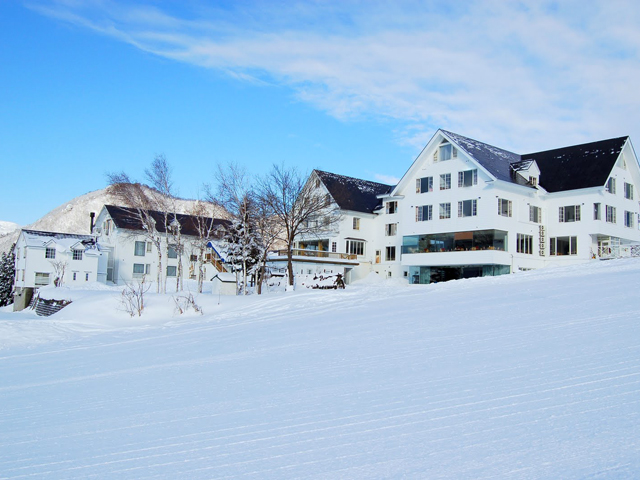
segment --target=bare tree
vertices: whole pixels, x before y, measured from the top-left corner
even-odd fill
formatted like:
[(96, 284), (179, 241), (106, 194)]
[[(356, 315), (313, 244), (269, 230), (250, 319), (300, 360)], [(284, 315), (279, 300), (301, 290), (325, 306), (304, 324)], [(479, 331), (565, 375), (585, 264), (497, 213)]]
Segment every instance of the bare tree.
[(163, 272), (162, 268), (163, 262), (163, 253), (162, 236), (156, 227), (156, 220), (152, 213), (158, 207), (156, 199), (156, 195), (152, 194), (150, 189), (142, 184), (133, 182), (125, 172), (113, 173), (107, 175), (109, 184), (108, 192), (119, 200), (122, 204), (126, 206), (130, 216), (136, 223), (140, 225), (141, 230), (131, 234), (135, 237), (142, 235), (155, 246), (158, 256), (158, 266), (156, 282), (157, 292), (160, 293), (165, 291), (163, 288)]
[[(155, 157), (149, 169), (145, 169), (145, 174), (150, 184), (155, 190), (154, 201), (157, 210), (163, 212), (164, 224), (164, 233), (166, 242), (167, 258), (169, 258), (169, 250), (173, 248), (177, 255), (176, 291), (183, 291), (183, 262), (184, 246), (182, 236), (182, 226), (178, 220), (177, 207), (177, 195), (172, 178), (172, 169), (167, 161), (165, 156), (161, 154)], [(166, 291), (166, 275), (164, 291)]]
[(308, 234), (316, 235), (321, 231), (326, 231), (340, 221), (340, 214), (336, 205), (328, 195), (316, 188), (302, 176), (294, 166), (289, 168), (282, 165), (274, 165), (269, 173), (259, 181), (259, 195), (260, 201), (270, 213), (277, 218), (282, 226), (282, 239), (287, 245), (287, 267), (290, 287), (294, 286), (293, 259), (293, 246), (297, 236)]
[(54, 261), (50, 260), (51, 265), (53, 266), (54, 272), (54, 287), (58, 287), (62, 286), (64, 279), (65, 272), (68, 265), (68, 262), (60, 260), (58, 261)]
[(192, 206), (189, 212), (193, 219), (195, 229), (197, 236), (192, 238), (190, 243), (192, 248), (197, 254), (197, 268), (198, 272), (197, 277), (198, 293), (202, 293), (205, 272), (204, 268), (206, 251), (209, 243), (214, 237), (218, 236), (218, 229), (213, 220), (214, 213), (212, 204), (207, 202), (199, 201)]
[[(252, 223), (255, 215), (255, 195), (254, 190), (255, 182), (245, 168), (241, 167), (234, 163), (230, 163), (225, 166), (219, 165), (214, 178), (216, 186), (215, 193), (210, 187), (206, 185), (207, 196), (209, 201), (225, 209), (231, 217), (231, 223), (228, 228), (227, 234), (233, 236), (233, 229), (244, 232), (244, 238), (249, 238), (247, 232), (253, 229)], [(240, 260), (243, 278), (244, 294), (247, 294), (247, 277), (248, 273), (247, 256), (247, 251), (250, 247), (246, 245), (242, 247), (243, 252), (240, 256)]]
[(265, 279), (266, 265), (269, 251), (273, 248), (274, 244), (281, 238), (283, 232), (283, 228), (278, 218), (273, 215), (269, 206), (258, 198), (256, 204), (256, 213), (254, 225), (258, 234), (257, 239), (259, 243), (259, 249), (261, 254), (257, 270), (257, 293), (262, 295), (262, 286)]

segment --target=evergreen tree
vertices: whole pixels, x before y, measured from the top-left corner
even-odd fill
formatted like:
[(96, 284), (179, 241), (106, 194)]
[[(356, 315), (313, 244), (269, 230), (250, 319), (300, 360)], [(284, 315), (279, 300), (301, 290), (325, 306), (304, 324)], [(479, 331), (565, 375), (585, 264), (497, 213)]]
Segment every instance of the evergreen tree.
[(8, 253), (3, 253), (0, 262), (0, 306), (5, 306), (13, 303), (13, 293), (15, 281), (15, 242)]
[(243, 293), (247, 294), (247, 276), (253, 274), (256, 267), (258, 265), (261, 253), (257, 236), (255, 229), (251, 228), (249, 209), (244, 209), (240, 217), (234, 219), (229, 227), (227, 227), (224, 238), (225, 244), (225, 261), (233, 266), (233, 271), (237, 273), (242, 273), (243, 279)]

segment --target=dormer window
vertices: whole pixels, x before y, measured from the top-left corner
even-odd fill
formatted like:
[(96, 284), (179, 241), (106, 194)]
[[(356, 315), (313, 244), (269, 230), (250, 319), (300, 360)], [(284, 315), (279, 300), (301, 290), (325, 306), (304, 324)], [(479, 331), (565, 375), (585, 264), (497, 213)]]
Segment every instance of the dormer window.
[(529, 184), (533, 186), (537, 186), (537, 177), (533, 176), (529, 176)]
[(616, 192), (616, 185), (615, 178), (609, 178), (607, 182), (605, 187), (606, 191), (612, 194), (615, 194)]

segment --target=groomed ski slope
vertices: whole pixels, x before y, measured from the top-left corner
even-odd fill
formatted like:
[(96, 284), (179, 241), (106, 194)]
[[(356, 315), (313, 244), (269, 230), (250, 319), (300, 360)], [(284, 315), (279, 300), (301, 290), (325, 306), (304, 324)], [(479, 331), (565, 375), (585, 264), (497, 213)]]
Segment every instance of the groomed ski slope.
[(519, 478), (638, 478), (640, 469), (640, 260), (622, 260), (423, 286), (376, 283), (353, 286), (344, 291), (308, 291), (249, 298), (199, 297), (205, 316), (174, 316), (169, 301), (152, 295), (143, 319), (130, 319), (117, 309), (117, 292), (105, 290), (77, 294), (74, 303), (48, 320), (35, 319), (29, 314), (0, 313), (0, 478), (86, 479), (199, 478)]

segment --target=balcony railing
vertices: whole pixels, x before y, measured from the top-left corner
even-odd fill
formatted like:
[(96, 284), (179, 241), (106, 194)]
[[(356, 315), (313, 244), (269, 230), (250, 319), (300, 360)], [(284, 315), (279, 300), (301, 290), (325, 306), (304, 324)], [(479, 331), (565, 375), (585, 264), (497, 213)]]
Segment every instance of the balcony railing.
[[(358, 255), (352, 254), (323, 251), (316, 250), (298, 249), (292, 249), (293, 256), (300, 256), (318, 258), (322, 258), (344, 260), (356, 260)], [(276, 255), (286, 257), (287, 255), (287, 249), (283, 249), (275, 252)]]
[(633, 245), (625, 245), (603, 246), (598, 247), (597, 252), (598, 258), (603, 259), (625, 258), (634, 257), (640, 257), (640, 245), (635, 244)]

